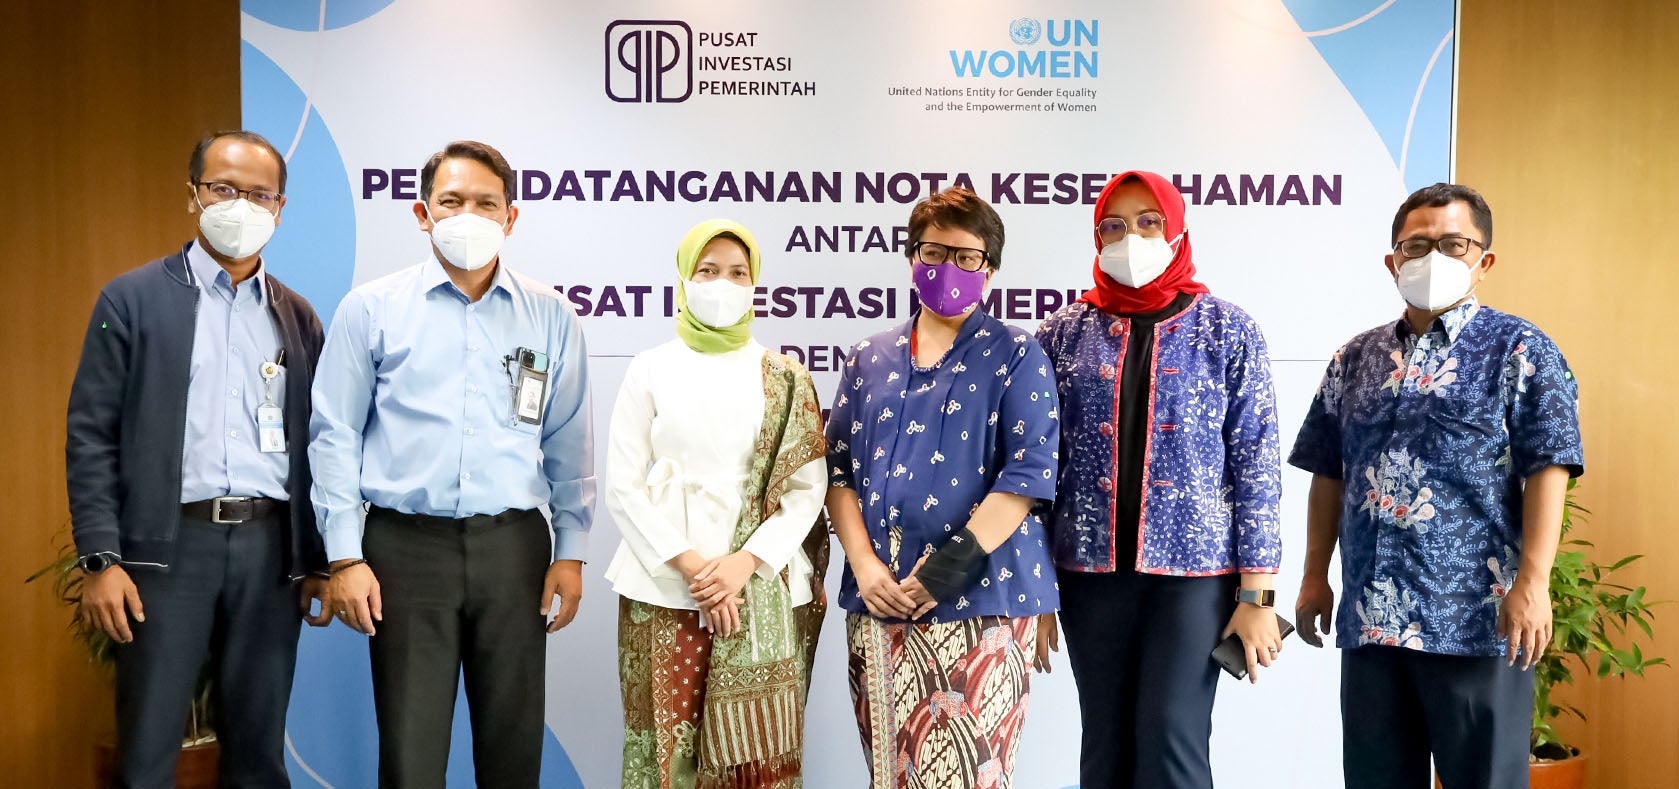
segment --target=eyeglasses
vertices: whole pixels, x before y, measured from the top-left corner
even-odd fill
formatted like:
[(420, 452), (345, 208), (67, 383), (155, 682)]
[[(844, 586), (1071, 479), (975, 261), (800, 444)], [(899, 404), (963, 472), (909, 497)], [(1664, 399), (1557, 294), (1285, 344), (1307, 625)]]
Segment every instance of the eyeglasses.
[[(1133, 228), (1123, 217), (1106, 217), (1097, 223), (1096, 230), (1099, 238), (1103, 244), (1116, 243), (1122, 240)], [(1140, 237), (1164, 237), (1166, 230), (1166, 217), (1158, 212), (1146, 211), (1138, 216), (1134, 221), (1134, 230)]]
[(1485, 250), (1486, 246), (1480, 242), (1463, 236), (1449, 235), (1436, 239), (1418, 236), (1404, 239), (1395, 245), (1395, 252), (1406, 259), (1422, 258), (1436, 249), (1448, 257), (1460, 258), (1469, 253), (1471, 244)]
[(228, 183), (215, 181), (198, 182), (194, 185), (205, 188), (218, 203), (233, 200), (243, 195), (254, 205), (272, 213), (276, 211), (284, 197), (282, 193), (258, 189), (239, 189)]
[(984, 269), (989, 261), (989, 254), (985, 250), (970, 248), (950, 246), (933, 242), (922, 241), (915, 243), (913, 249), (917, 260), (929, 266), (941, 265), (952, 260), (959, 269), (971, 272), (976, 272)]

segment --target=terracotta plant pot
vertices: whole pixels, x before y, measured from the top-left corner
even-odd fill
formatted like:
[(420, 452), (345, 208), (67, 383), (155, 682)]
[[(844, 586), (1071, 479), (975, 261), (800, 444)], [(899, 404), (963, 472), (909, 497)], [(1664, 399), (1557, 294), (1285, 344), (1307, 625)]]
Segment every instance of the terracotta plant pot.
[(1583, 789), (1586, 784), (1587, 756), (1577, 754), (1572, 758), (1554, 761), (1538, 761), (1530, 763), (1530, 789)]
[[(1530, 789), (1584, 789), (1585, 785), (1587, 757), (1575, 750), (1575, 756), (1569, 759), (1557, 760), (1530, 761)], [(1437, 789), (1444, 789), (1437, 775), (1434, 784)]]
[[(219, 743), (212, 741), (183, 747), (178, 758), (176, 789), (215, 789), (218, 785), (219, 759)], [(96, 787), (116, 787), (116, 756), (114, 743), (96, 744), (94, 762)]]

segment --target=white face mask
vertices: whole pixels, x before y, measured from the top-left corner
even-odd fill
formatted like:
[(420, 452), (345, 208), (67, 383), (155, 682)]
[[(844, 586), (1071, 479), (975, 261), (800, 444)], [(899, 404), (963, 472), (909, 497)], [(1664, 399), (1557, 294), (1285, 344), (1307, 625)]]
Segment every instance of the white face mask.
[(451, 265), (469, 271), (480, 269), (496, 258), (501, 250), (506, 237), (505, 226), (492, 219), (468, 212), (464, 212), (435, 221), (431, 234), (432, 242)]
[(199, 228), (209, 245), (219, 253), (231, 259), (244, 259), (257, 254), (267, 243), (276, 229), (275, 215), (242, 197), (234, 200), (216, 203), (206, 207), (200, 201)]
[(1099, 264), (1102, 271), (1117, 282), (1128, 287), (1140, 288), (1153, 281), (1165, 271), (1174, 256), (1174, 248), (1163, 238), (1146, 238), (1133, 233), (1127, 235), (1121, 241), (1105, 245), (1101, 251)]
[(1424, 257), (1410, 260), (1400, 265), (1395, 283), (1404, 300), (1416, 308), (1432, 312), (1445, 309), (1456, 303), (1468, 294), (1472, 285), (1471, 271), (1479, 265), (1479, 259), (1472, 265), (1445, 255), (1436, 250)]
[(707, 325), (717, 328), (724, 328), (738, 324), (751, 308), (754, 294), (753, 288), (740, 285), (722, 277), (704, 282), (684, 282), (687, 309), (694, 318)]

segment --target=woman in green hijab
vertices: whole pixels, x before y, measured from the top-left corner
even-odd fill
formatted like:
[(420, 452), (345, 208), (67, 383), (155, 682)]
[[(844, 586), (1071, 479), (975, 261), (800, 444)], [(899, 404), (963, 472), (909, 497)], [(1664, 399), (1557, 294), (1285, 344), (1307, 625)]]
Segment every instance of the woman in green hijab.
[(624, 538), (606, 574), (620, 598), (620, 675), (626, 725), (622, 785), (636, 789), (703, 787), (795, 787), (801, 785), (803, 710), (817, 633), (825, 606), (821, 580), (827, 561), (828, 533), (821, 515), (826, 488), (825, 445), (818, 402), (810, 376), (798, 363), (755, 342), (749, 328), (760, 267), (759, 246), (744, 226), (713, 219), (690, 229), (677, 251), (677, 338), (636, 355), (629, 366), (612, 415), (609, 440), (607, 505)]

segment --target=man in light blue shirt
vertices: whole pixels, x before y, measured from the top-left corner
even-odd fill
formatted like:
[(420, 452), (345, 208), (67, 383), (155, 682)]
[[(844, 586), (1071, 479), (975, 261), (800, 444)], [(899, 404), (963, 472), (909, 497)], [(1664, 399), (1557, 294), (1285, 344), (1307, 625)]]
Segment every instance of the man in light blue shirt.
[[(586, 352), (578, 319), (553, 289), (506, 269), (499, 259), (501, 244), (519, 216), (512, 204), (515, 174), (498, 151), (479, 142), (455, 142), (432, 157), (421, 172), (421, 201), (413, 207), (420, 229), (430, 235), (432, 253), (415, 266), (358, 287), (345, 298), (332, 321), (315, 383), (310, 457), (315, 476), (313, 497), (332, 572), (327, 605), (349, 626), (369, 636), (379, 728), (381, 785), (443, 785), (457, 677), (464, 671), (479, 786), (537, 786), (543, 727), (544, 636), (568, 625), (577, 611), (595, 488)], [(552, 527), (537, 508), (549, 505)]]
[[(201, 292), (192, 345), (190, 380), (198, 385), (188, 387), (183, 456), (204, 462), (183, 463), (180, 501), (184, 504), (236, 493), (285, 501), (289, 461), (286, 453), (263, 452), (258, 445), (257, 410), (266, 403), (284, 406), (283, 358), (277, 329), (267, 310), (268, 299), (263, 286), (266, 270), (259, 259), (253, 276), (241, 287), (198, 241), (185, 248), (189, 277)], [(270, 381), (263, 378), (264, 369), (276, 370)], [(266, 369), (264, 362), (277, 363)]]

